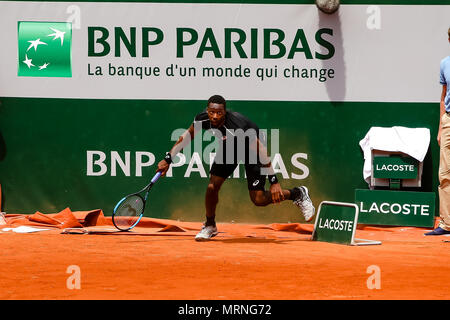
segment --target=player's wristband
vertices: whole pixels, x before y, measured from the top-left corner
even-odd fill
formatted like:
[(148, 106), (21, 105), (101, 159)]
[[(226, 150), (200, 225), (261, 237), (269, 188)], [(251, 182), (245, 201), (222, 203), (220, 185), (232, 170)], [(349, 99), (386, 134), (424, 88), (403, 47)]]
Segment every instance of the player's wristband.
[(271, 185), (274, 184), (278, 183), (278, 180), (276, 175), (275, 174), (273, 175), (268, 175), (268, 178)]
[(172, 159), (170, 152), (167, 152), (164, 158), (164, 159), (169, 165), (173, 162)]

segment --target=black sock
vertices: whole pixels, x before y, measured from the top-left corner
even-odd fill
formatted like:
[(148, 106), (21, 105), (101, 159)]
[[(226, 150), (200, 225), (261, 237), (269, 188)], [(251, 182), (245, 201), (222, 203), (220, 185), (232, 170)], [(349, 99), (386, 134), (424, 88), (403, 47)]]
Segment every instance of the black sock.
[(301, 196), (301, 192), (299, 188), (294, 188), (289, 190), (290, 191), (290, 195), (289, 199), (292, 200), (294, 200)]
[(214, 216), (212, 217), (206, 217), (206, 221), (205, 226), (211, 226), (215, 227), (216, 225), (215, 221), (215, 217)]

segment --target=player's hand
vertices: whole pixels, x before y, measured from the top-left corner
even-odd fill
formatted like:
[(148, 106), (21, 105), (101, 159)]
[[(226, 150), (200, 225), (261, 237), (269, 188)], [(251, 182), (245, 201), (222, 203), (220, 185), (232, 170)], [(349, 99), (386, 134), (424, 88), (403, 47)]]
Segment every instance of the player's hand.
[(284, 200), (284, 197), (281, 186), (279, 183), (275, 183), (270, 186), (270, 190), (272, 198), (272, 202), (275, 203), (279, 203)]
[(165, 175), (169, 168), (169, 164), (163, 159), (158, 164), (156, 172), (161, 172), (161, 176), (165, 176)]

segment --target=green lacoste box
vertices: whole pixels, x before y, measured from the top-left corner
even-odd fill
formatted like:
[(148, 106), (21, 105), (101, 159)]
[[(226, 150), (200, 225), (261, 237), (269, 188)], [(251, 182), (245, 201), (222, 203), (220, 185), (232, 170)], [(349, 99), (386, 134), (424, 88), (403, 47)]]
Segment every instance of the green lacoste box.
[(355, 192), (355, 202), (359, 208), (359, 214), (358, 223), (365, 224), (405, 226), (430, 227), (434, 226), (435, 198), (435, 192), (416, 192), (402, 191), (380, 190), (373, 190), (357, 189)]
[(322, 201), (319, 206), (311, 240), (341, 244), (352, 245), (366, 245), (381, 244), (381, 242), (372, 240), (360, 239), (355, 238), (355, 233), (358, 221), (358, 208), (356, 204), (330, 201)]
[(317, 216), (314, 230), (312, 238), (314, 240), (331, 242), (344, 244), (348, 244), (350, 243), (356, 229), (355, 213), (355, 209), (350, 206), (335, 206), (327, 204), (321, 204), (318, 216)]
[(392, 179), (416, 179), (418, 175), (418, 171), (419, 163), (416, 159), (410, 157), (392, 156), (380, 156), (376, 157), (373, 157), (373, 178)]

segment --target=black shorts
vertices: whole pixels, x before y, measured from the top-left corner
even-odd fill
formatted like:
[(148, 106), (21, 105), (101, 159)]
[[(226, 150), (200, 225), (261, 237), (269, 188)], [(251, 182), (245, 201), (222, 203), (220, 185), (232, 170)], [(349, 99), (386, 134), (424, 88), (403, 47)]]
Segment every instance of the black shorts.
[[(245, 164), (245, 169), (247, 180), (248, 190), (260, 190), (264, 191), (265, 182), (266, 180), (266, 176), (261, 175), (261, 165), (257, 164)], [(210, 174), (221, 177), (225, 179), (232, 175), (238, 164), (218, 164), (214, 162), (211, 167)]]

